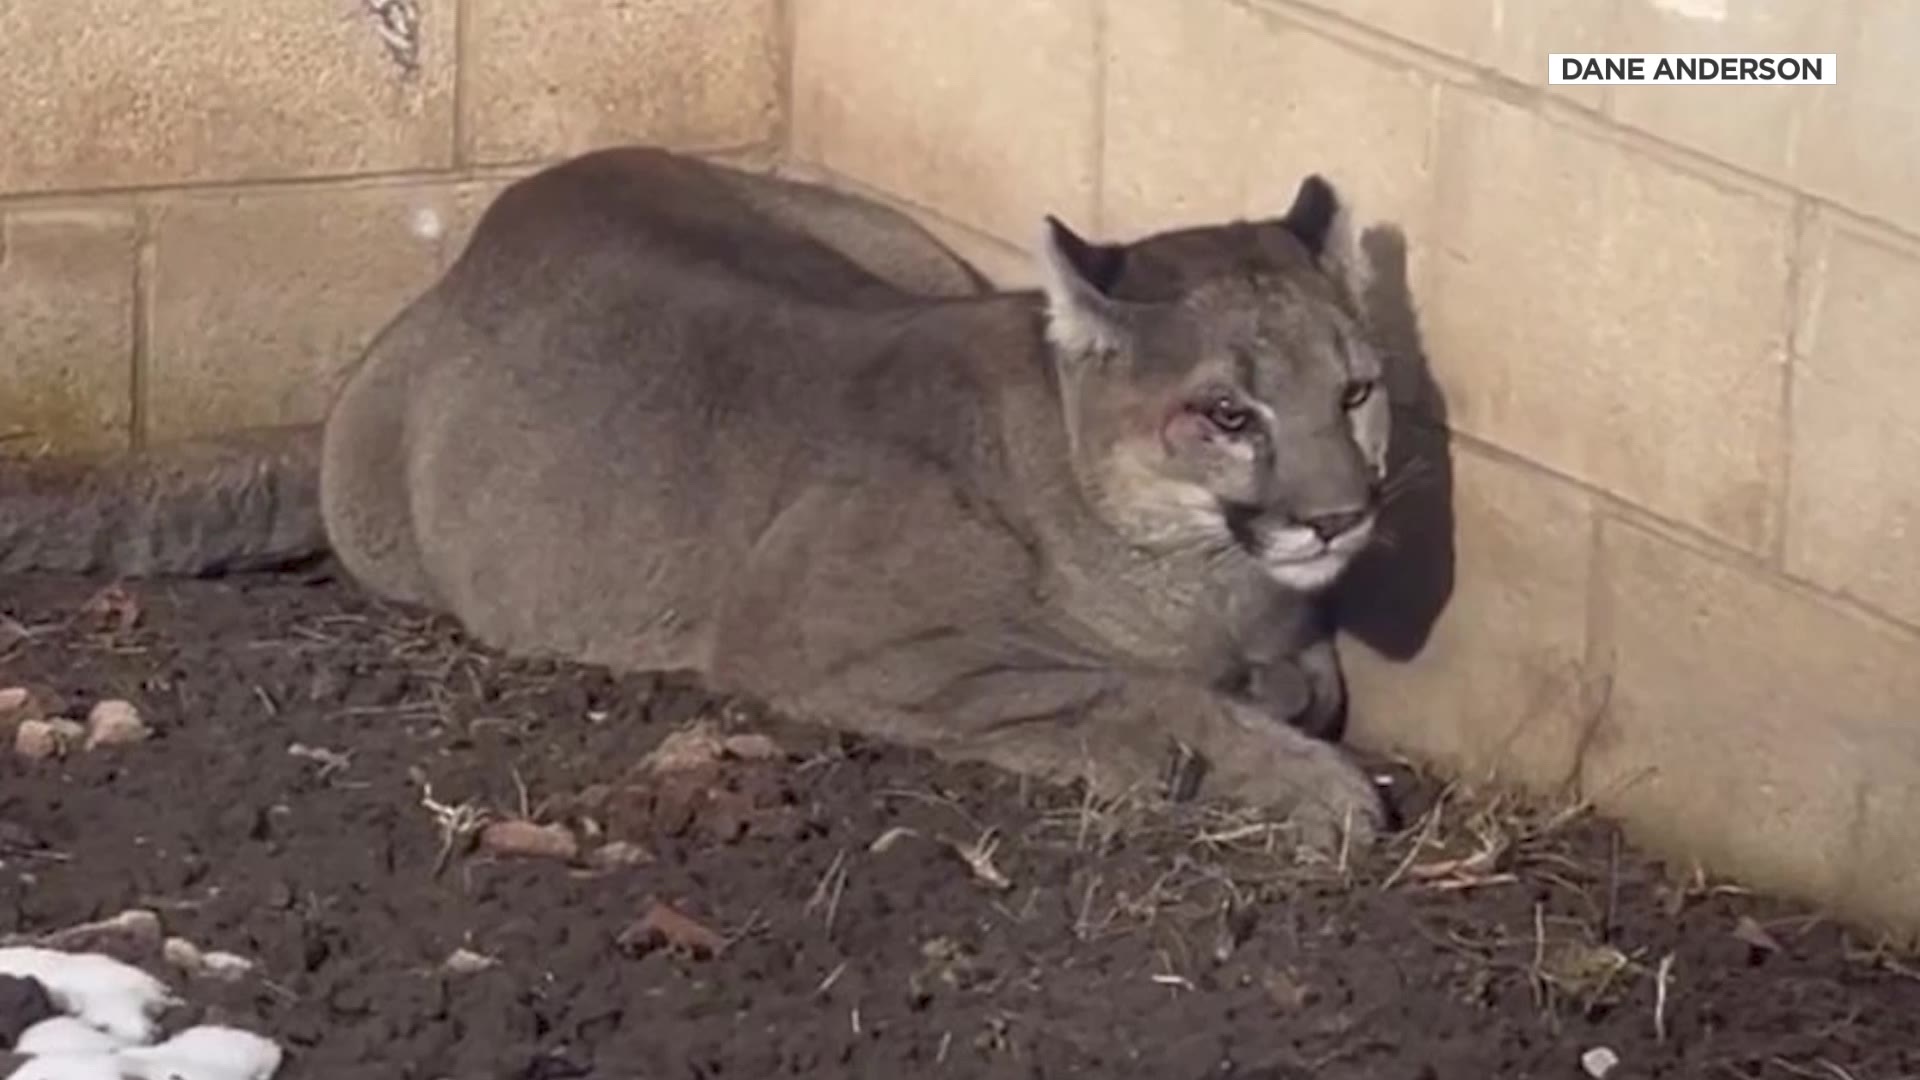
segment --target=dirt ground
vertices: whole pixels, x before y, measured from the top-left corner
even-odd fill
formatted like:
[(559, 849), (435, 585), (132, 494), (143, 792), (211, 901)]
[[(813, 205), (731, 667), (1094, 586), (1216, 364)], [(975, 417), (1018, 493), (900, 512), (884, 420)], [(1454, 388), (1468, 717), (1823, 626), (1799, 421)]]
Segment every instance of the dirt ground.
[(133, 702), (152, 736), (35, 761), (0, 752), (0, 935), (39, 935), (136, 908), (155, 912), (166, 934), (254, 961), (238, 980), (183, 976), (149, 932), (114, 944), (185, 992), (169, 1028), (205, 1019), (232, 1021), (282, 1040), (288, 1078), (1098, 1077), (1431, 1080), (1580, 1077), (1602, 1048), (1618, 1058), (1611, 1077), (1884, 1079), (1920, 1076), (1920, 968), (1790, 907), (1663, 871), (1583, 815), (1516, 810), (1400, 773), (1408, 830), (1370, 857), (1301, 862), (1274, 827), (1246, 816), (1089, 804), (1077, 794), (785, 725), (677, 677), (614, 677), (598, 669), (506, 660), (474, 646), (447, 623), (375, 604), (326, 572), (131, 586), (98, 602), (99, 582), (0, 578), (0, 687), (28, 687), (40, 712), (83, 719), (104, 698)]

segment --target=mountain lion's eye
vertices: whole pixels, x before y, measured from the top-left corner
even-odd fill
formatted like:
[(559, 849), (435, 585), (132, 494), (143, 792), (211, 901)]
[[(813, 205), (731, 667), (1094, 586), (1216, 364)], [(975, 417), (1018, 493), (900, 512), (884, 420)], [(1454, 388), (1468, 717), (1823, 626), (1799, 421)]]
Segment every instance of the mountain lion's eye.
[(1376, 380), (1360, 380), (1349, 383), (1343, 391), (1342, 402), (1346, 409), (1354, 409), (1365, 403), (1372, 395), (1376, 387)]
[(1238, 434), (1244, 432), (1251, 422), (1251, 412), (1222, 396), (1203, 407), (1203, 414), (1210, 423), (1223, 432), (1230, 434)]

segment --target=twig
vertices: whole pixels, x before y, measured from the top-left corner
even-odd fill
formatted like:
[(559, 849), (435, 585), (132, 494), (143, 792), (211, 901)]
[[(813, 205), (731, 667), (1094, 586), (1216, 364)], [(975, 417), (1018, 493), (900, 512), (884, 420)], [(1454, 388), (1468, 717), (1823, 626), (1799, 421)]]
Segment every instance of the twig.
[(848, 968), (850, 962), (843, 960), (830, 971), (816, 988), (815, 995), (825, 995), (840, 978)]
[(819, 881), (805, 908), (806, 913), (810, 913), (824, 905), (825, 909), (825, 932), (831, 937), (837, 916), (837, 909), (849, 876), (846, 866), (847, 852), (845, 848), (840, 848)]
[(1669, 953), (1663, 957), (1658, 966), (1656, 974), (1656, 992), (1654, 1010), (1654, 1023), (1657, 1042), (1665, 1044), (1666, 1038), (1666, 1015), (1671, 977), (1671, 971), (1675, 958), (1675, 954)]
[(439, 802), (433, 798), (431, 783), (423, 779), (421, 803), (432, 815), (441, 828), (442, 843), (434, 865), (433, 874), (437, 877), (444, 869), (457, 843), (474, 833), (487, 822), (488, 813), (470, 802), (454, 806)]

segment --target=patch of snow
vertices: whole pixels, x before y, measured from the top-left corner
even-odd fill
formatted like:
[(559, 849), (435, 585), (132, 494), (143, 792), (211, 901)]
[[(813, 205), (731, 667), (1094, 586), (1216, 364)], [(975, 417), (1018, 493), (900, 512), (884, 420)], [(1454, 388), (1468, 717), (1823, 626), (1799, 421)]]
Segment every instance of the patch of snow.
[(140, 969), (99, 953), (73, 953), (33, 946), (0, 947), (0, 974), (33, 978), (43, 985), (56, 1007), (127, 1043), (145, 1043), (155, 1035), (153, 1016), (175, 1001), (165, 984)]
[(164, 983), (138, 968), (102, 954), (69, 952), (36, 946), (0, 948), (0, 974), (35, 979), (66, 1015), (38, 1022), (21, 1035), (12, 1051), (29, 1059), (3, 1080), (270, 1080), (282, 1064), (283, 1050), (274, 1041), (243, 1030), (217, 1025), (200, 1025), (183, 1031), (156, 1045), (148, 1045), (156, 1035), (155, 1015), (178, 1001)]

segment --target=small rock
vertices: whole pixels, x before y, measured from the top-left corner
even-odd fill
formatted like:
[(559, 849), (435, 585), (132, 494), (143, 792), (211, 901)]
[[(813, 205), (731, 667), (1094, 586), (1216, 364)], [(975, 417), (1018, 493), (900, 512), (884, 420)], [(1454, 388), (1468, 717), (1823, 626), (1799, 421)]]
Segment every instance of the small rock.
[(39, 945), (64, 951), (88, 953), (97, 952), (130, 962), (151, 952), (155, 947), (161, 945), (162, 929), (158, 914), (151, 909), (128, 909), (109, 918), (67, 927), (41, 936), (36, 940)]
[(642, 769), (656, 775), (697, 770), (710, 766), (719, 760), (724, 752), (724, 744), (710, 721), (700, 720), (688, 728), (668, 734), (641, 762)]
[(86, 734), (83, 726), (71, 720), (60, 718), (48, 719), (32, 719), (21, 722), (15, 730), (14, 750), (17, 755), (29, 760), (42, 761), (63, 756), (73, 747), (82, 743)]
[(755, 733), (732, 735), (724, 740), (723, 748), (728, 755), (739, 759), (761, 761), (778, 759), (783, 754), (777, 743), (767, 735)]
[(643, 952), (661, 943), (690, 952), (697, 956), (714, 954), (724, 946), (725, 938), (719, 933), (667, 904), (655, 902), (641, 919), (618, 936), (617, 944), (630, 951)]
[(167, 938), (162, 947), (163, 958), (172, 966), (194, 977), (205, 978), (223, 982), (232, 982), (243, 978), (254, 970), (255, 962), (234, 953), (222, 951), (204, 951), (188, 939), (176, 936)]
[(0, 687), (0, 723), (5, 719), (27, 711), (33, 702), (33, 695), (25, 687), (11, 686), (9, 687)]
[(100, 746), (126, 745), (142, 741), (150, 736), (151, 732), (134, 705), (124, 700), (110, 699), (98, 702), (89, 713), (85, 747), (90, 750)]
[(1292, 1016), (1297, 1014), (1308, 1005), (1312, 998), (1312, 991), (1300, 982), (1290, 971), (1270, 971), (1263, 980), (1263, 986), (1269, 1000), (1281, 1014)]
[(169, 965), (188, 973), (196, 973), (200, 970), (203, 960), (202, 951), (191, 941), (182, 937), (167, 937), (162, 946), (162, 957)]
[(59, 715), (66, 707), (66, 701), (49, 687), (42, 685), (13, 685), (0, 688), (0, 730), (8, 733), (20, 722)]
[(593, 850), (588, 857), (591, 865), (600, 869), (614, 869), (652, 864), (654, 856), (641, 845), (626, 841), (612, 841)]
[(245, 977), (254, 970), (255, 965), (252, 960), (231, 952), (215, 950), (203, 953), (201, 959), (200, 974), (217, 981), (232, 982)]
[(500, 962), (492, 957), (461, 947), (453, 951), (443, 963), (443, 968), (450, 973), (463, 975), (476, 973), (496, 966)]
[(1580, 1061), (1583, 1071), (1595, 1080), (1601, 1080), (1620, 1064), (1619, 1056), (1608, 1047), (1600, 1046), (1588, 1050), (1582, 1054)]
[(483, 828), (478, 842), (483, 850), (502, 855), (554, 858), (569, 860), (578, 855), (579, 844), (572, 832), (560, 825), (543, 825), (524, 820), (508, 820), (491, 823)]

